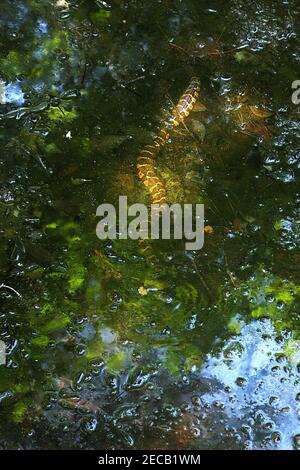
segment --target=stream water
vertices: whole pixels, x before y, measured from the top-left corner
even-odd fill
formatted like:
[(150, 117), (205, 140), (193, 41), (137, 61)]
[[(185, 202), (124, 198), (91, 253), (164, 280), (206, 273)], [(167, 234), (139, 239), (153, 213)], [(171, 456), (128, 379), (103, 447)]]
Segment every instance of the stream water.
[[(74, 0), (2, 0), (0, 16), (0, 214), (0, 337), (6, 349), (6, 363), (0, 366), (0, 449), (300, 449), (300, 268), (299, 105), (292, 102), (292, 82), (300, 79), (299, 4), (298, 0), (173, 0)], [(103, 201), (116, 205), (120, 195), (127, 195), (129, 203), (151, 203), (148, 192), (136, 175), (136, 159), (143, 145), (150, 142), (166, 113), (179, 98), (193, 75), (201, 79), (200, 105), (175, 132), (157, 159), (157, 172), (165, 183), (168, 202), (205, 204), (205, 244), (200, 251), (186, 251), (182, 240), (154, 240), (146, 245), (134, 240), (99, 240), (96, 236), (96, 209)]]

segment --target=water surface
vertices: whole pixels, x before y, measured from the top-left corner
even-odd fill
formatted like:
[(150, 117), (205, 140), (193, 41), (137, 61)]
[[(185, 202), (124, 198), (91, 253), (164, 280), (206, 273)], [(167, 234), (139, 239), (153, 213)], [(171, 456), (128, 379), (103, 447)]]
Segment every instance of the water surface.
[[(139, 0), (75, 1), (60, 0), (20, 1), (2, 0), (0, 18), (0, 105), (1, 171), (0, 204), (1, 213), (0, 338), (7, 344), (7, 365), (0, 365), (0, 448), (125, 449), (291, 449), (300, 447), (300, 372), (299, 163), (299, 108), (291, 102), (292, 82), (299, 78), (299, 3), (295, 1), (216, 1), (212, 0), (154, 1)], [(157, 241), (150, 243), (151, 258), (144, 252), (144, 245), (132, 240), (99, 241), (95, 235), (97, 206), (105, 201), (116, 205), (119, 195), (127, 195), (129, 203), (150, 203), (149, 195), (136, 175), (136, 158), (143, 145), (151, 140), (164, 115), (188, 85), (191, 75), (200, 77), (202, 111), (193, 113), (158, 157), (157, 170), (165, 181), (169, 202), (204, 203), (207, 229), (204, 248), (198, 252), (185, 252), (183, 242)]]

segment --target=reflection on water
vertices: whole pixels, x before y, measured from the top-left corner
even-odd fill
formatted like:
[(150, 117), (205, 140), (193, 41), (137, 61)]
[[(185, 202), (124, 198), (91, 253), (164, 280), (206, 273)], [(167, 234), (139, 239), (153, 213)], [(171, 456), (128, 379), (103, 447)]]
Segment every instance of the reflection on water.
[(4, 82), (2, 82), (1, 86), (3, 86), (2, 92), (0, 100), (1, 104), (11, 103), (15, 105), (20, 106), (25, 103), (24, 102), (24, 94), (18, 82), (12, 83), (10, 83), (5, 86)]
[[(1, 7), (0, 100), (1, 178), (0, 193), (1, 227), (0, 262), (0, 339), (6, 343), (7, 363), (0, 366), (0, 448), (179, 448), (259, 448), (284, 449), (299, 448), (299, 280), (299, 110), (291, 101), (291, 85), (299, 72), (298, 2), (193, 1), (157, 2), (116, 0), (101, 2), (59, 0), (34, 2), (4, 0)], [(97, 206), (105, 201), (116, 205), (120, 195), (128, 195), (128, 203), (150, 203), (149, 195), (136, 176), (136, 157), (145, 144), (149, 144), (193, 75), (202, 81), (199, 104), (157, 158), (155, 170), (164, 183), (168, 202), (205, 203), (206, 212), (205, 246), (202, 251), (187, 253), (181, 241), (152, 241), (145, 244), (130, 240), (99, 241), (95, 235)]]
[(246, 440), (245, 444), (247, 449), (267, 448), (275, 446), (280, 449), (291, 449), (300, 430), (299, 421), (299, 373), (295, 363), (299, 358), (290, 362), (285, 355), (285, 344), (290, 338), (290, 334), (286, 333), (279, 338), (270, 321), (253, 321), (241, 329), (240, 335), (227, 341), (218, 355), (209, 355), (207, 362), (204, 367), (203, 376), (211, 379), (215, 379), (222, 384), (222, 388), (202, 396), (202, 403), (212, 405), (218, 403), (224, 412), (228, 423), (237, 427), (241, 435), (245, 436)]

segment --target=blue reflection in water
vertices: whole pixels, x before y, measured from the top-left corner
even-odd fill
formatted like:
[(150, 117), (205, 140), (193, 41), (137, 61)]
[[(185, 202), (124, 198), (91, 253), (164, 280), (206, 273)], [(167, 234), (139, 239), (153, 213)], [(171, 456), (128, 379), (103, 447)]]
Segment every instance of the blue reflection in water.
[(42, 19), (39, 19), (37, 22), (36, 33), (38, 37), (42, 36), (42, 35), (47, 33), (48, 31), (48, 26), (47, 22)]
[(5, 102), (8, 103), (14, 104), (18, 106), (19, 106), (23, 105), (25, 101), (24, 96), (24, 94), (20, 85), (18, 81), (13, 83), (9, 83), (5, 88)]
[[(202, 396), (203, 402), (210, 405), (216, 402), (222, 403), (224, 413), (227, 417), (228, 423), (237, 425), (242, 424), (248, 435), (248, 448), (258, 449), (267, 447), (271, 448), (288, 449), (293, 449), (293, 437), (300, 431), (298, 414), (300, 410), (296, 397), (299, 386), (299, 381), (295, 357), (288, 358), (285, 353), (286, 346), (291, 338), (291, 334), (286, 332), (278, 343), (277, 333), (269, 319), (262, 321), (255, 321), (243, 327), (240, 335), (229, 340), (217, 356), (209, 355), (202, 376), (216, 380), (224, 386), (212, 393), (207, 393)], [(276, 443), (272, 439), (277, 433), (280, 437)]]

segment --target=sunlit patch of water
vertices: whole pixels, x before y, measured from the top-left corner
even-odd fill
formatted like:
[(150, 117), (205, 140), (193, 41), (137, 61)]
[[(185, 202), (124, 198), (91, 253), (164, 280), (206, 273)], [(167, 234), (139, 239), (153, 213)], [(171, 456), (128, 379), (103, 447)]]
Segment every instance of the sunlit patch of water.
[(300, 385), (297, 364), (291, 363), (286, 355), (284, 346), (291, 336), (289, 332), (283, 333), (282, 340), (278, 342), (278, 336), (270, 320), (255, 321), (243, 327), (240, 334), (226, 342), (217, 356), (210, 354), (201, 375), (207, 378), (217, 380), (222, 385), (211, 393), (205, 393), (201, 398), (203, 402), (212, 405), (217, 402), (221, 403), (228, 425), (235, 426), (238, 432), (247, 434), (247, 448), (259, 449), (264, 448), (294, 449), (294, 438), (300, 432), (299, 415), (300, 409), (296, 399)]

